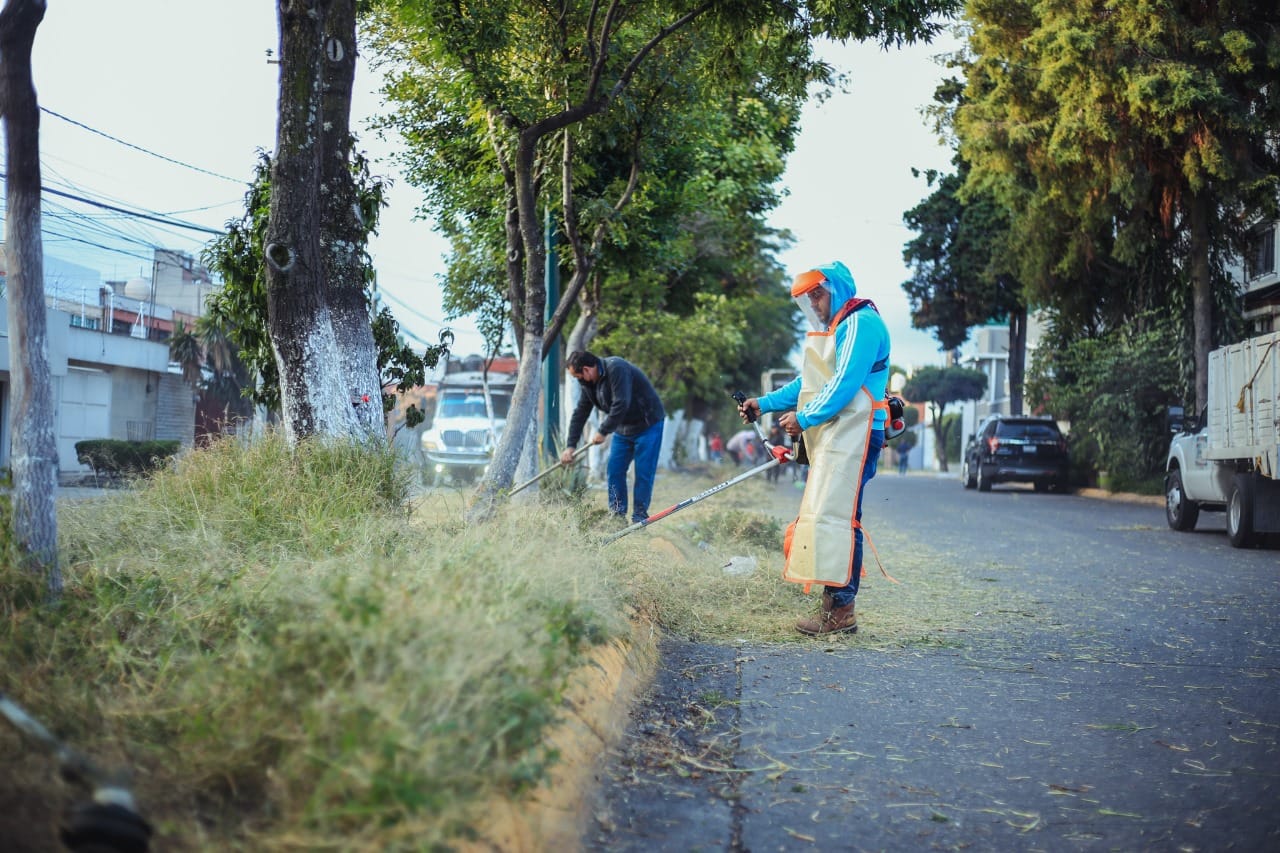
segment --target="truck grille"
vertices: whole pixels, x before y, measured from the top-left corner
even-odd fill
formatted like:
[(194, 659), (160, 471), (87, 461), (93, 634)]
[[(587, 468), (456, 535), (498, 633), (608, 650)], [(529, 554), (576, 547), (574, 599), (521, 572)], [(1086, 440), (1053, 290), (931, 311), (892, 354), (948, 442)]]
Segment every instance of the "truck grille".
[(488, 430), (472, 430), (468, 431), (456, 430), (446, 430), (441, 433), (441, 440), (447, 448), (455, 448), (482, 449), (486, 447), (488, 436)]

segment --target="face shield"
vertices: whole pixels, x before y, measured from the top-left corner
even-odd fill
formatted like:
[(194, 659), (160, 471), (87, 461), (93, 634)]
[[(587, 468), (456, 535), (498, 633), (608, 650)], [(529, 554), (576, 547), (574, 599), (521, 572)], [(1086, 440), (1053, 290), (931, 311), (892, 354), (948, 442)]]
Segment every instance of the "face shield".
[(821, 332), (827, 330), (831, 317), (831, 301), (830, 290), (825, 286), (826, 278), (820, 271), (812, 270), (798, 276), (791, 290), (792, 296), (808, 323), (811, 331)]

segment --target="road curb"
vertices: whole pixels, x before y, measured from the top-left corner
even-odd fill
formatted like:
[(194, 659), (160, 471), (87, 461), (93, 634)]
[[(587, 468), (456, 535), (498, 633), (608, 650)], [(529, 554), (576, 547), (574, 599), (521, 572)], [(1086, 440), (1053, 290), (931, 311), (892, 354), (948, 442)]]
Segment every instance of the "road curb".
[(480, 810), (484, 817), (481, 839), (457, 847), (468, 853), (542, 853), (549, 850), (565, 853), (580, 852), (593, 793), (597, 790), (606, 752), (622, 740), (632, 707), (638, 695), (652, 680), (657, 669), (659, 631), (646, 619), (632, 619), (630, 637), (616, 639), (594, 650), (588, 662), (575, 671), (564, 702), (566, 714), (545, 739), (560, 754), (546, 781), (524, 800), (496, 800)]
[(1094, 499), (1110, 500), (1164, 507), (1166, 498), (1162, 495), (1144, 495), (1128, 492), (1113, 492), (1095, 488), (1082, 488), (1075, 491), (1078, 496)]

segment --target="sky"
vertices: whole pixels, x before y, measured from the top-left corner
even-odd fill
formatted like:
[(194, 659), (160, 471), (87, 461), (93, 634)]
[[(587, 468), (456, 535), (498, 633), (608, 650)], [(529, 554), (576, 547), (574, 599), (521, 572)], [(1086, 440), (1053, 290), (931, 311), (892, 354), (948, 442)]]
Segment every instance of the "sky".
[[(267, 0), (52, 0), (34, 41), (33, 70), (41, 107), (42, 178), (46, 189), (197, 226), (185, 228), (143, 220), (47, 193), (44, 219), (46, 256), (96, 270), (104, 281), (151, 276), (151, 245), (187, 251), (197, 258), (209, 234), (240, 214), (258, 150), (274, 150), (278, 68), (267, 55), (279, 48), (274, 3)], [(943, 357), (931, 335), (911, 328), (908, 304), (900, 284), (908, 277), (901, 250), (912, 234), (902, 223), (902, 214), (929, 193), (923, 178), (912, 177), (912, 168), (948, 170), (951, 154), (929, 131), (921, 112), (944, 73), (933, 57), (955, 46), (949, 39), (937, 44), (884, 51), (875, 45), (824, 46), (822, 55), (850, 76), (848, 91), (805, 107), (798, 142), (782, 181), (787, 197), (769, 218), (772, 226), (791, 230), (796, 244), (779, 257), (791, 275), (832, 260), (843, 260), (852, 270), (861, 296), (872, 298), (887, 321), (893, 341), (893, 362), (906, 367), (940, 364)], [(432, 344), (446, 325), (456, 332), (458, 354), (482, 351), (482, 340), (471, 320), (444, 316), (438, 283), (447, 246), (428, 221), (418, 218), (422, 195), (399, 176), (391, 159), (397, 140), (378, 138), (365, 123), (380, 110), (377, 75), (362, 64), (357, 71), (352, 125), (379, 174), (392, 180), (389, 203), (371, 247), (381, 294), (412, 341)], [(57, 286), (65, 299), (94, 294), (68, 272)]]

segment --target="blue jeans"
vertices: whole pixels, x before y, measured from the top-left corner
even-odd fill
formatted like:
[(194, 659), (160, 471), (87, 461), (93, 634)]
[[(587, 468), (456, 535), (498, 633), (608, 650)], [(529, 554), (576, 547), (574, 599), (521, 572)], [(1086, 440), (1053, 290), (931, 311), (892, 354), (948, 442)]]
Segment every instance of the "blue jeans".
[[(834, 607), (843, 607), (853, 603), (859, 588), (863, 559), (863, 532), (859, 526), (855, 531), (855, 542), (850, 583), (843, 587), (827, 587)], [(862, 503), (866, 485), (876, 474), (878, 460), (885, 441), (883, 430), (872, 430), (870, 436), (865, 464), (854, 517), (860, 522), (862, 517)]]
[(664, 422), (659, 421), (643, 432), (635, 435), (627, 436), (615, 433), (612, 438), (610, 454), (607, 467), (608, 500), (610, 513), (625, 516), (627, 511), (627, 471), (633, 461), (635, 466), (634, 505), (631, 518), (632, 522), (642, 521), (648, 518), (648, 509), (653, 490), (657, 465), (662, 442)]

